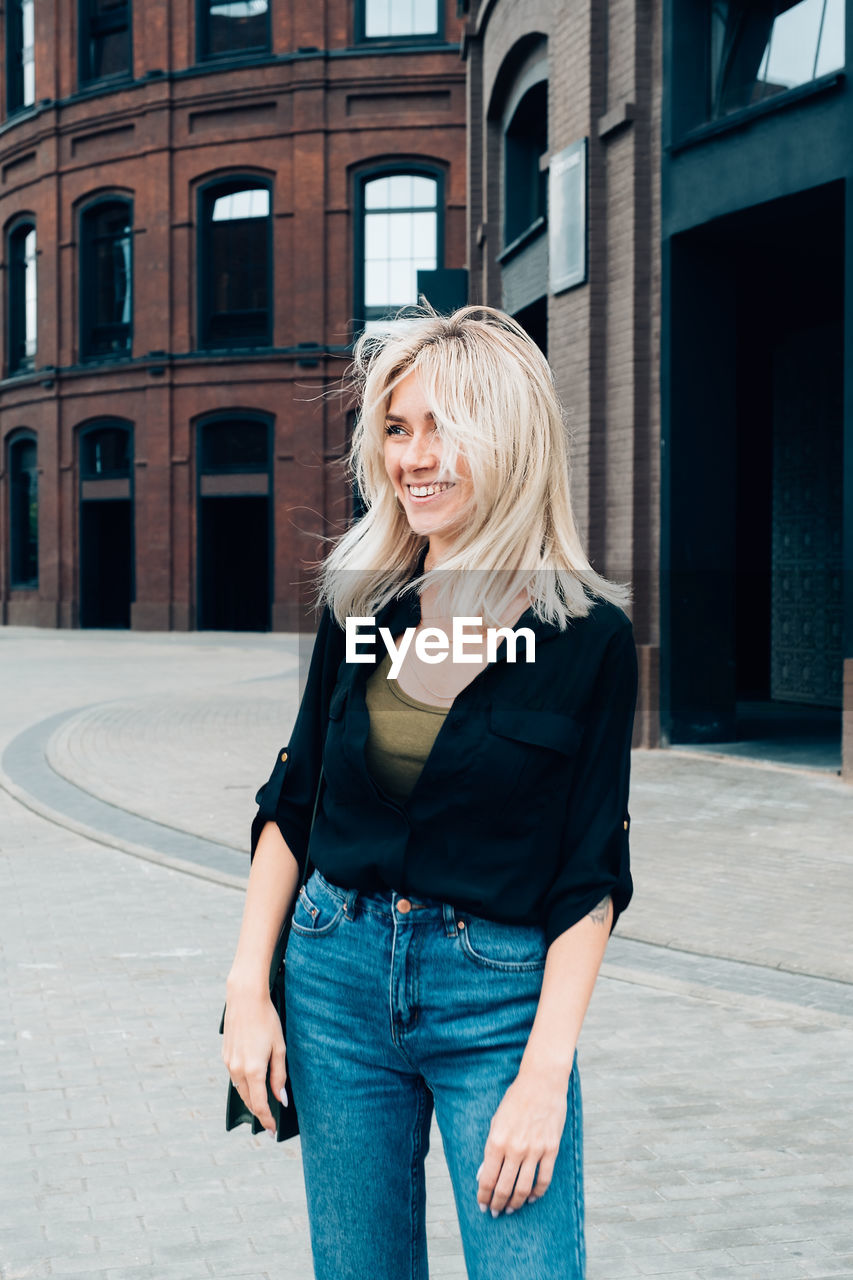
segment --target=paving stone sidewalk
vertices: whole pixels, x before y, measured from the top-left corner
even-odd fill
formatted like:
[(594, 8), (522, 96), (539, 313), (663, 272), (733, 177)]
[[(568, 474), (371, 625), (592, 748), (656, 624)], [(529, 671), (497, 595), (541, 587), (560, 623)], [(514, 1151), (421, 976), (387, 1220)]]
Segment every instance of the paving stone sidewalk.
[[(831, 779), (661, 753), (636, 753), (632, 813), (638, 895), (623, 923), (636, 935), (613, 938), (580, 1046), (585, 1108), (589, 1280), (659, 1275), (678, 1280), (769, 1280), (853, 1276), (853, 1071), (853, 1004), (848, 923), (853, 899), (847, 839), (853, 792)], [(217, 1023), (243, 902), (239, 891), (137, 859), (49, 823), (0, 790), (0, 1197), (0, 1280), (76, 1275), (102, 1280), (192, 1280), (195, 1276), (309, 1280), (312, 1274), (298, 1140), (276, 1146), (245, 1128), (227, 1135), (222, 1125), (225, 1085)], [(170, 797), (196, 787), (198, 772), (219, 779), (213, 723), (229, 733), (236, 681), (292, 682), (294, 654), (271, 637), (151, 637), (49, 633), (49, 644), (16, 629), (0, 632), (0, 751), (41, 718), (111, 700), (132, 704), (142, 692), (173, 710), (190, 727), (170, 757)], [(428, 1228), (431, 1276), (465, 1276), (453, 1198), (435, 1125), (428, 1160)], [(125, 752), (137, 741), (146, 747), (125, 765), (133, 779), (165, 767), (148, 756), (158, 734), (132, 733), (132, 706), (119, 721)], [(216, 801), (237, 831), (239, 802), (223, 788)], [(97, 767), (115, 749), (110, 730), (91, 758)], [(37, 689), (27, 685), (31, 670), (43, 674)], [(151, 816), (167, 820), (172, 799)]]

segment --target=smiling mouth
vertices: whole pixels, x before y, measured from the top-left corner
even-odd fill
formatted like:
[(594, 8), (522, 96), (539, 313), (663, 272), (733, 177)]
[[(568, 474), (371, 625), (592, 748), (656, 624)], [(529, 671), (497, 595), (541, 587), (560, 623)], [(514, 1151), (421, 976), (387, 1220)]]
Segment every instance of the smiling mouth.
[(445, 492), (455, 486), (452, 482), (437, 482), (429, 485), (418, 485), (408, 484), (407, 486), (410, 496), (414, 498), (426, 498), (435, 496)]

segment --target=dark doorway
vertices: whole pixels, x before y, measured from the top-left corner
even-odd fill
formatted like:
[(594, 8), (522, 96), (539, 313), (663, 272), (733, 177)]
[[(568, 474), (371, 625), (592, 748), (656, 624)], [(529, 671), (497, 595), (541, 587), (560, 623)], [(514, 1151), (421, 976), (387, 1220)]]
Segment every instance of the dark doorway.
[(101, 628), (129, 628), (132, 590), (132, 502), (126, 499), (111, 500), (89, 500), (81, 502), (81, 602), (80, 627)]
[(104, 420), (82, 428), (79, 439), (80, 500), (80, 627), (129, 628), (131, 624), (131, 604), (135, 597), (132, 473), (133, 437), (131, 425), (117, 420)]
[(200, 590), (202, 614), (199, 625), (201, 630), (269, 631), (269, 501), (267, 496), (239, 496), (209, 496), (201, 498), (200, 521)]
[(272, 421), (261, 415), (221, 413), (198, 425), (198, 628), (203, 630), (268, 631), (271, 625), (272, 578), (271, 569), (272, 517), (270, 502), (270, 472)]
[(842, 670), (841, 627), (841, 532), (842, 518), (844, 202), (842, 184), (832, 184), (727, 217), (674, 240), (671, 250), (670, 390), (667, 602), (669, 741), (725, 745), (725, 750), (829, 768), (840, 766)]

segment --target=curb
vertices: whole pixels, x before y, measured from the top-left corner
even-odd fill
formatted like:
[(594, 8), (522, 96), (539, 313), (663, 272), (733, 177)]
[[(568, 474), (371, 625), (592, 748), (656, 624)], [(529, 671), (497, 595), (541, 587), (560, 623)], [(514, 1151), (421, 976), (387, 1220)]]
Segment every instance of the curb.
[(68, 830), (98, 844), (168, 869), (234, 889), (245, 891), (249, 876), (238, 876), (200, 865), (106, 833), (68, 816), (37, 799), (17, 784), (0, 767), (0, 787), (13, 799), (32, 812), (61, 828)]

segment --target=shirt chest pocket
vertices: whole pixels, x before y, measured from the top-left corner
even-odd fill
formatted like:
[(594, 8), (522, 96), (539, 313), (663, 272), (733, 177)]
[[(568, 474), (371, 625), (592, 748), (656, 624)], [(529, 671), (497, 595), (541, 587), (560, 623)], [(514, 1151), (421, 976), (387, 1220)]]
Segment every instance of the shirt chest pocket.
[(558, 786), (570, 777), (579, 749), (584, 728), (578, 720), (564, 713), (530, 709), (506, 703), (495, 702), (490, 708), (485, 763), (496, 794), (516, 805), (522, 802), (544, 801), (552, 786)]

